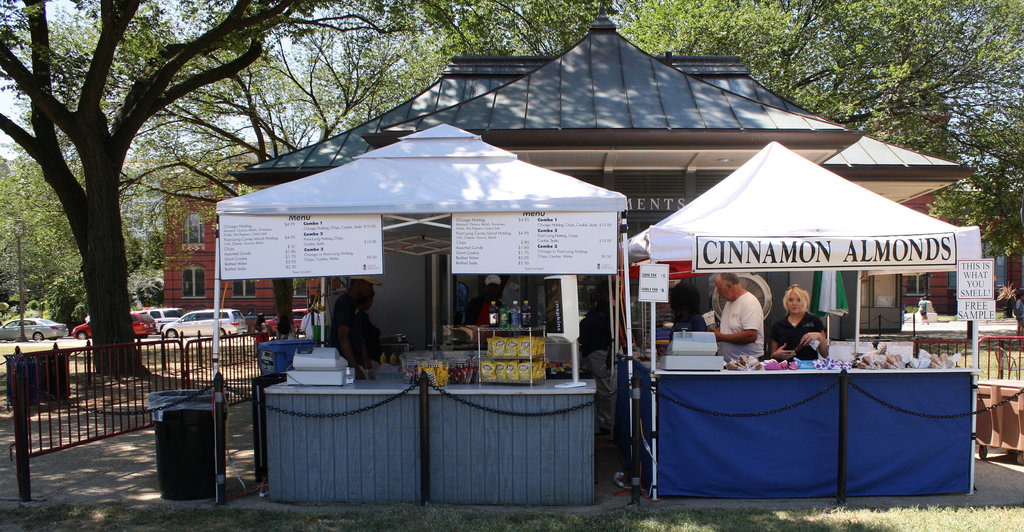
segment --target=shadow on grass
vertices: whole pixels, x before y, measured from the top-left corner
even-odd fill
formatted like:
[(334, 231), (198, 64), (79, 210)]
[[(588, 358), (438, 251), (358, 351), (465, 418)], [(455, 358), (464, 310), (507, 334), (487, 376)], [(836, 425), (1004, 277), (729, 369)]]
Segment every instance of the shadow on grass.
[(423, 507), (408, 505), (296, 507), (288, 511), (183, 508), (173, 509), (139, 508), (120, 505), (95, 506), (26, 507), (0, 513), (7, 526), (29, 529), (130, 530), (165, 530), (169, 527), (212, 530), (400, 530), (404, 532), (549, 530), (554, 531), (592, 530), (613, 531), (716, 531), (720, 530), (851, 531), (929, 530), (948, 529), (954, 522), (957, 529), (1011, 530), (1024, 519), (1024, 509), (1017, 507), (963, 508), (914, 508), (882, 510), (846, 510), (842, 509), (785, 511), (716, 509), (655, 511), (648, 509), (628, 508), (592, 515), (528, 512), (509, 512), (439, 506)]

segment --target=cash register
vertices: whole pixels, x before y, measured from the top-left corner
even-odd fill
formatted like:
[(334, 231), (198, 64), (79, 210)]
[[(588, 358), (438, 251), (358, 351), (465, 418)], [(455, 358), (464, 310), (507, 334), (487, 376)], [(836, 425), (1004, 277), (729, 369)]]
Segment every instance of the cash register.
[(346, 376), (347, 360), (340, 356), (338, 350), (333, 347), (302, 346), (296, 349), (292, 364), (294, 369), (287, 372), (287, 384), (304, 385), (331, 385), (340, 386), (345, 384)]
[(658, 358), (659, 369), (667, 371), (679, 371), (722, 370), (724, 366), (724, 358), (717, 354), (717, 343), (713, 332), (702, 332), (678, 331), (673, 333), (667, 354)]

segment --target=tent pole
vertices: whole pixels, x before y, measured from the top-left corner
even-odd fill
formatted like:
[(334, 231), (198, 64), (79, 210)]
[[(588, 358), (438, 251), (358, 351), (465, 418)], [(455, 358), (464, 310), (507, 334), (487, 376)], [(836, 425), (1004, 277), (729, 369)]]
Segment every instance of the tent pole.
[(861, 279), (862, 271), (857, 270), (857, 277), (855, 314), (854, 345), (854, 352), (856, 353), (859, 348), (860, 333), (861, 313), (862, 284)]

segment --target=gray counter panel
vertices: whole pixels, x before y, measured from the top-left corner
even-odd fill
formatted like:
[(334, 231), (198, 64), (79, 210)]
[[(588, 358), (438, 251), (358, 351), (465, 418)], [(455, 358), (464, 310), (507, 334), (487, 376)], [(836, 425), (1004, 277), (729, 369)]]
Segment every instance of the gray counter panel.
[[(430, 397), (431, 457), (431, 500), (436, 503), (566, 505), (594, 503), (593, 406), (554, 416), (531, 417), (499, 415), (468, 406), (433, 392)], [(306, 418), (268, 411), (268, 456), (270, 495), (276, 501), (419, 502), (419, 399), (415, 391), (388, 404), (361, 414), (332, 418)], [(487, 390), (460, 390), (459, 398), (494, 409), (518, 412), (546, 412), (583, 404), (593, 399), (592, 392), (513, 394), (494, 394)], [(380, 392), (315, 394), (281, 387), (267, 395), (268, 405), (297, 412), (322, 413), (350, 411), (382, 400)]]

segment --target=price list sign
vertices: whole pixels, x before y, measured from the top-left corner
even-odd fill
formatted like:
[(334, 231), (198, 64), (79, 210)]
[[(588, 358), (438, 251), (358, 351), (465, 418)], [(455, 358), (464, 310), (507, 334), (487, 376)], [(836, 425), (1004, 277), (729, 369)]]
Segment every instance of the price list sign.
[(617, 212), (523, 212), (519, 213), (486, 213), (452, 214), (453, 274), (487, 274), (494, 273), (517, 274), (559, 273), (568, 274), (615, 274), (617, 265), (616, 254)]
[(381, 219), (379, 215), (295, 215), (281, 216), (221, 215), (220, 220), (220, 262), (221, 280), (316, 277), (340, 275), (383, 274)]

